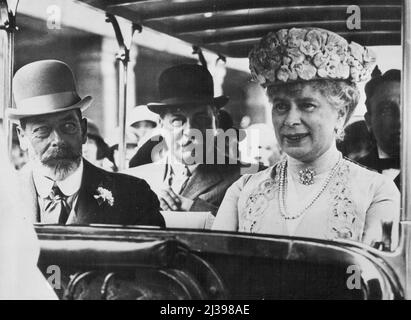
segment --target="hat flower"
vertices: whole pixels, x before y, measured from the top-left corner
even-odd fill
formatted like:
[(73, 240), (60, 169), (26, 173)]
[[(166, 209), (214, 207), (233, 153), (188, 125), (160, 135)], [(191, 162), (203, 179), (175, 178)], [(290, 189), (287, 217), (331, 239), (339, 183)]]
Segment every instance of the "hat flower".
[(298, 28), (294, 28), (289, 31), (288, 39), (288, 43), (289, 47), (299, 48), (304, 41), (305, 36), (307, 31), (303, 29)]
[(302, 80), (331, 79), (341, 79), (356, 82), (368, 80), (376, 61), (376, 56), (371, 50), (354, 42), (348, 43), (344, 38), (333, 32), (318, 28), (293, 28), (291, 29), (282, 29), (276, 32), (272, 32), (262, 38), (260, 43), (249, 53), (250, 69), (253, 80), (264, 86), (280, 83)]
[(310, 62), (306, 61), (303, 62), (305, 63), (297, 64), (295, 67), (295, 69), (299, 77), (300, 78), (304, 80), (310, 80), (314, 78), (317, 72), (317, 70)]
[(277, 73), (277, 76), (278, 80), (285, 82), (289, 79), (291, 75), (291, 71), (288, 66), (284, 65), (282, 66), (281, 66)]

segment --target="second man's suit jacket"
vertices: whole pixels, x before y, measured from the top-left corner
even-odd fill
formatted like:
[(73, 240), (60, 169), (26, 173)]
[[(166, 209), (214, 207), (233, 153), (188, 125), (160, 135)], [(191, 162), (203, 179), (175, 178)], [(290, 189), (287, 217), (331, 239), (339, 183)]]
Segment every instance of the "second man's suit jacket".
[[(193, 204), (189, 211), (209, 211), (214, 215), (216, 215), (218, 208), (221, 203), (228, 188), (242, 175), (247, 168), (239, 164), (201, 164), (196, 167), (187, 184), (180, 194), (181, 196), (194, 200)], [(167, 186), (165, 180), (169, 164), (163, 161), (144, 165), (138, 167), (127, 169), (124, 173), (146, 180), (152, 189), (157, 193)]]

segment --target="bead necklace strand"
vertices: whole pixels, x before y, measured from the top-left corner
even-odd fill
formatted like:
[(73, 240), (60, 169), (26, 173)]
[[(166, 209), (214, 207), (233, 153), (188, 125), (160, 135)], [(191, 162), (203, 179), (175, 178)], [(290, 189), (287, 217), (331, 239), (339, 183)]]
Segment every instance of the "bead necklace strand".
[(279, 193), (279, 198), (280, 212), (283, 218), (287, 220), (294, 220), (302, 216), (302, 214), (312, 206), (315, 202), (322, 194), (327, 187), (342, 162), (342, 156), (338, 161), (331, 171), (319, 192), (316, 195), (310, 202), (309, 204), (305, 206), (303, 210), (297, 214), (293, 216), (288, 215), (285, 202), (287, 185), (287, 177), (286, 172), (287, 162), (285, 159), (281, 164), (280, 170)]

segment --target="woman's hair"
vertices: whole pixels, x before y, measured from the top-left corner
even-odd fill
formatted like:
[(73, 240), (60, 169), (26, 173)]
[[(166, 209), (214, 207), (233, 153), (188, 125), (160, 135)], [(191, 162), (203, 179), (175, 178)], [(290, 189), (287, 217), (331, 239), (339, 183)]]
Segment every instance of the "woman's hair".
[(267, 95), (271, 102), (272, 97), (279, 89), (291, 92), (298, 90), (303, 86), (309, 84), (315, 89), (319, 91), (329, 102), (332, 105), (338, 110), (344, 107), (347, 107), (347, 116), (345, 120), (346, 125), (359, 101), (360, 93), (355, 83), (344, 80), (339, 80), (319, 79), (310, 81), (288, 83), (270, 86), (267, 89)]

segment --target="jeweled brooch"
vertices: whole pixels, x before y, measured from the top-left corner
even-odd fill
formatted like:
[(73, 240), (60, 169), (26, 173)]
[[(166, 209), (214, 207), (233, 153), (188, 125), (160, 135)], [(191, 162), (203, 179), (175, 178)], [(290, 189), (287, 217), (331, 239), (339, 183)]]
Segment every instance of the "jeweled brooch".
[(314, 180), (316, 173), (313, 169), (309, 168), (305, 168), (307, 169), (303, 169), (299, 170), (298, 175), (299, 173), (299, 180), (301, 184), (306, 185), (310, 185), (314, 184)]

